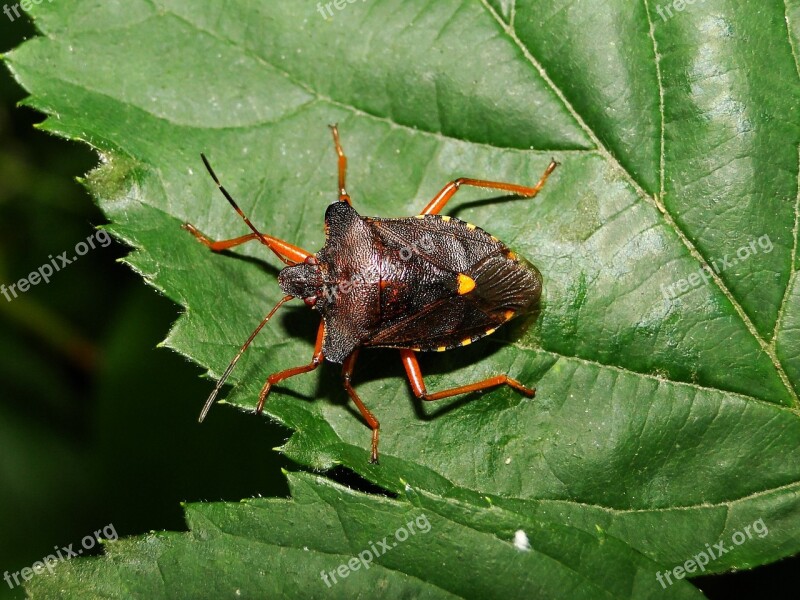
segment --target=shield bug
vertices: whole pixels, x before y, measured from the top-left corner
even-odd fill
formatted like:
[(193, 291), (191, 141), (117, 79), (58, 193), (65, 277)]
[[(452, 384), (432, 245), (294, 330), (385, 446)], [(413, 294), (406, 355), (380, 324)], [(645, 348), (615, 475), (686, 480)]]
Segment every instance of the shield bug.
[(379, 422), (355, 392), (350, 379), (361, 347), (388, 347), (398, 349), (414, 395), (423, 400), (432, 401), (506, 384), (530, 398), (536, 392), (504, 374), (439, 392), (428, 393), (416, 356), (417, 351), (442, 351), (469, 344), (493, 332), (507, 320), (530, 309), (537, 302), (541, 292), (542, 279), (539, 271), (494, 237), (475, 225), (439, 213), (463, 185), (498, 190), (529, 198), (537, 194), (558, 164), (552, 160), (534, 187), (492, 181), (462, 178), (449, 182), (417, 216), (405, 218), (366, 218), (357, 213), (345, 188), (347, 160), (341, 146), (337, 126), (331, 126), (338, 163), (339, 199), (328, 206), (325, 215), (326, 244), (315, 254), (257, 230), (223, 186), (204, 155), (200, 156), (218, 188), (252, 232), (230, 240), (212, 241), (187, 222), (182, 226), (213, 251), (222, 251), (253, 240), (263, 243), (287, 265), (279, 273), (278, 282), (285, 295), (258, 325), (231, 362), (206, 401), (199, 419), (202, 422), (221, 388), (249, 344), (282, 304), (297, 297), (322, 316), (311, 362), (269, 375), (260, 393), (256, 413), (260, 413), (273, 386), (289, 378), (316, 369), (324, 359), (342, 365), (342, 384), (372, 430), (371, 462), (378, 462)]

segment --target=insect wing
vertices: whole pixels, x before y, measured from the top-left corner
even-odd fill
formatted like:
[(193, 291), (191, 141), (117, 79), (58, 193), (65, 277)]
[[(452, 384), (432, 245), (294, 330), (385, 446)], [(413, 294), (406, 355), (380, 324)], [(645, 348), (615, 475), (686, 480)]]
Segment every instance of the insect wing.
[(370, 220), (383, 247), (384, 261), (381, 277), (381, 324), (370, 336), (364, 345), (440, 350), (467, 344), (493, 332), (496, 328), (517, 313), (526, 310), (538, 299), (541, 289), (541, 276), (533, 266), (522, 262), (503, 244), (481, 229), (459, 220), (444, 216), (425, 216), (425, 218)]

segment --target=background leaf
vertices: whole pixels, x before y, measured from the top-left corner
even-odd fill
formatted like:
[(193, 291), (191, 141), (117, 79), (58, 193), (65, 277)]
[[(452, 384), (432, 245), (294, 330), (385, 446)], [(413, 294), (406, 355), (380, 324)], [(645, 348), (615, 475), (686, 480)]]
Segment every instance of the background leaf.
[[(178, 0), (152, 3), (43, 5), (34, 9), (45, 37), (28, 42), (8, 58), (17, 78), (32, 94), (29, 104), (51, 115), (44, 128), (94, 145), (107, 163), (92, 178), (92, 186), (117, 235), (138, 249), (127, 260), (146, 280), (188, 309), (168, 337), (167, 344), (218, 374), (280, 292), (269, 280), (277, 264), (212, 255), (178, 228), (186, 220), (218, 239), (240, 235), (244, 229), (202, 170), (197, 155), (204, 150), (248, 216), (272, 234), (314, 250), (323, 244), (322, 213), (335, 191), (335, 163), (326, 123), (338, 121), (350, 162), (348, 189), (362, 215), (413, 215), (447, 180), (462, 175), (533, 184), (553, 155), (563, 164), (535, 201), (492, 201), (486, 192), (461, 192), (449, 213), (487, 228), (541, 268), (546, 287), (538, 321), (514, 324), (485, 342), (423, 360), (429, 388), (438, 389), (499, 372), (538, 386), (537, 399), (528, 401), (503, 388), (474, 399), (422, 407), (412, 399), (392, 352), (365, 353), (356, 375), (359, 392), (382, 423), (382, 465), (366, 464), (368, 432), (341, 392), (335, 370), (293, 380), (270, 397), (266, 412), (296, 432), (282, 450), (293, 460), (317, 469), (342, 464), (389, 490), (402, 491), (401, 479), (432, 493), (477, 506), (484, 495), (506, 510), (595, 531), (597, 526), (650, 558), (670, 567), (762, 518), (770, 535), (753, 539), (708, 566), (713, 572), (762, 564), (798, 552), (798, 424), (795, 266), (798, 162), (796, 3), (708, 0), (662, 16), (661, 6), (606, 1), (489, 3), (468, 0), (358, 2), (324, 20), (313, 1), (262, 7), (241, 0), (216, 9)], [(263, 333), (236, 372), (231, 404), (252, 408), (265, 374), (309, 360), (315, 324), (304, 307), (288, 310)], [(264, 249), (243, 247), (237, 256), (263, 259)]]
[[(218, 503), (187, 505), (187, 516), (191, 531), (187, 534), (164, 533), (110, 544), (103, 559), (65, 561), (56, 567), (57, 577), (38, 578), (28, 587), (31, 599), (77, 594), (99, 597), (227, 597), (260, 598), (266, 594), (285, 597), (336, 598), (366, 597), (379, 590), (383, 597), (445, 598), (468, 597), (562, 597), (566, 589), (572, 598), (662, 597), (664, 591), (652, 575), (657, 566), (618, 541), (554, 523), (542, 524), (494, 509), (476, 510), (406, 488), (407, 503), (360, 493), (308, 474), (289, 476), (293, 500), (251, 499), (239, 505)], [(699, 598), (703, 596), (684, 580), (669, 588), (672, 598)], [(516, 548), (510, 523), (527, 529), (532, 548)], [(489, 578), (473, 569), (474, 563), (497, 575)], [(598, 566), (606, 571), (601, 579), (597, 577)]]

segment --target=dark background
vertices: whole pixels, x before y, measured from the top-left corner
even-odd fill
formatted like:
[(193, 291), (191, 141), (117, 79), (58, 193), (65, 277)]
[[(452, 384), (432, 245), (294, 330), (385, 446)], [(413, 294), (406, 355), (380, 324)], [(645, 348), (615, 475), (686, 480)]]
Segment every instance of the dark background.
[[(119, 536), (139, 534), (155, 529), (185, 530), (181, 501), (235, 501), (248, 496), (284, 496), (289, 492), (279, 468), (293, 467), (272, 449), (289, 437), (289, 430), (226, 407), (217, 409), (201, 427), (195, 419), (213, 383), (201, 377), (203, 370), (167, 349), (156, 348), (180, 313), (180, 308), (148, 286), (126, 266), (117, 261), (129, 251), (116, 241), (106, 248), (98, 247), (11, 302), (0, 296), (0, 575), (27, 567), (63, 546), (80, 547), (81, 538), (112, 523)], [(11, 284), (89, 236), (105, 219), (76, 178), (96, 167), (97, 157), (88, 147), (39, 132), (34, 127), (44, 116), (17, 104), (26, 94), (0, 65), (0, 283)], [(749, 598), (775, 596), (784, 590), (796, 597), (800, 559), (796, 558), (751, 571), (697, 579), (693, 581), (711, 598)], [(11, 22), (0, 12), (0, 52), (7, 51), (35, 33), (25, 18)], [(24, 597), (20, 587), (12, 590), (0, 579), (0, 599)], [(250, 456), (244, 465), (237, 457)]]
[[(214, 410), (202, 426), (197, 423), (198, 412), (214, 383), (201, 377), (204, 370), (166, 349), (157, 348), (182, 309), (148, 286), (130, 269), (117, 261), (129, 251), (116, 240), (106, 248), (98, 247), (53, 275), (49, 284), (41, 283), (9, 302), (0, 294), (0, 573), (16, 572), (71, 542), (77, 550), (83, 537), (111, 523), (121, 537), (157, 529), (186, 530), (180, 501), (231, 500), (260, 495), (289, 495), (280, 467), (292, 466), (272, 449), (288, 439), (288, 430), (227, 407)], [(12, 284), (55, 256), (95, 233), (94, 227), (107, 222), (77, 179), (97, 165), (97, 156), (86, 146), (54, 137), (33, 128), (44, 116), (17, 104), (26, 94), (0, 64), (0, 283)], [(0, 53), (8, 50), (35, 33), (29, 21), (10, 21), (0, 11)], [(22, 598), (24, 594), (0, 579), (0, 598)]]

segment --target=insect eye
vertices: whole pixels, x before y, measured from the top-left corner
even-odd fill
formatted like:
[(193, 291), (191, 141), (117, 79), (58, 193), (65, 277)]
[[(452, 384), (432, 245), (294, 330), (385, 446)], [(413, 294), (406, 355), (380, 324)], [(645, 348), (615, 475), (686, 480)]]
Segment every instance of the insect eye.
[(316, 257), (312, 255), (309, 256), (304, 259), (305, 264), (312, 265), (317, 265), (318, 261)]

